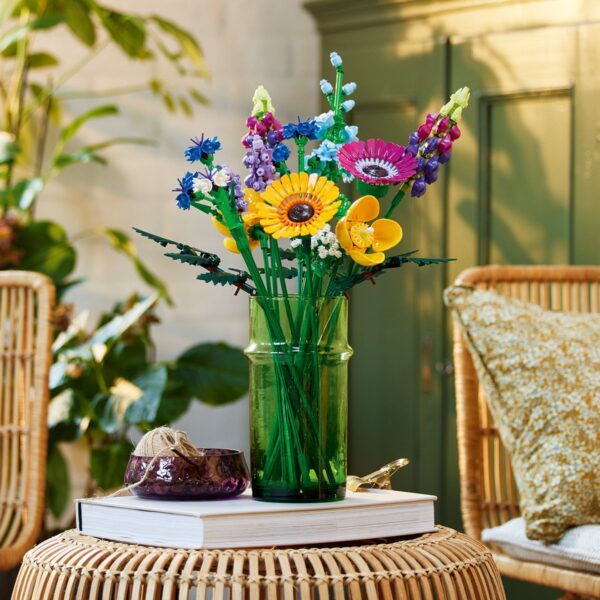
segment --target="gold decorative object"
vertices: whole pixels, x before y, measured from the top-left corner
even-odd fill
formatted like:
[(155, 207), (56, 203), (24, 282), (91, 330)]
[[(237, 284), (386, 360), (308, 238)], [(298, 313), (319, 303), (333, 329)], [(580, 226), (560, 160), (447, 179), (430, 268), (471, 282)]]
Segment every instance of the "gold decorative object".
[(369, 489), (392, 489), (391, 482), (391, 477), (402, 468), (409, 464), (410, 461), (406, 458), (401, 458), (390, 462), (383, 466), (379, 469), (369, 474), (362, 477), (351, 475), (347, 477), (347, 489), (356, 492), (360, 492)]

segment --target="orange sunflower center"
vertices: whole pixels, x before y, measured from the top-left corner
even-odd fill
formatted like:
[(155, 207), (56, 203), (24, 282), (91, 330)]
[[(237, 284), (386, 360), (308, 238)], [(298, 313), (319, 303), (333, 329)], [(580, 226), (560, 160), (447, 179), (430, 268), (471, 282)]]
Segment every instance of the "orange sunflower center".
[(297, 193), (289, 196), (283, 201), (279, 208), (281, 216), (291, 224), (306, 223), (310, 221), (321, 212), (321, 203), (319, 198), (310, 193)]

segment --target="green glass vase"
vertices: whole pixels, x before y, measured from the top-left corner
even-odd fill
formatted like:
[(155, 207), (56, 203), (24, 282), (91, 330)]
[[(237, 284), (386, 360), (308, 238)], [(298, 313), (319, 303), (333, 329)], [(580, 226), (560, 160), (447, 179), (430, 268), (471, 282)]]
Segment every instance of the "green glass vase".
[(250, 340), (246, 352), (250, 362), (250, 426), (252, 493), (259, 500), (278, 502), (309, 502), (338, 500), (345, 497), (347, 451), (347, 365), (352, 352), (347, 339), (348, 306), (346, 297), (325, 297), (313, 301), (297, 296), (286, 298), (268, 298), (254, 297), (250, 299)]

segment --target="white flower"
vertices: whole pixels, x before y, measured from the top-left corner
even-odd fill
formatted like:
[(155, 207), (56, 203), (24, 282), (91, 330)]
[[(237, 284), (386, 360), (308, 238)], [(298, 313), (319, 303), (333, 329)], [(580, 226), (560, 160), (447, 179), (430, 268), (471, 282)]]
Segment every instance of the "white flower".
[(323, 259), (327, 258), (328, 254), (328, 250), (326, 247), (322, 246), (321, 245), (318, 249), (318, 254), (321, 259)]
[(301, 246), (302, 242), (301, 238), (295, 238), (291, 240), (290, 245), (293, 249), (295, 249)]
[(197, 193), (207, 194), (211, 192), (213, 186), (212, 182), (208, 179), (204, 177), (199, 177), (192, 180), (193, 187), (193, 191)]
[(214, 184), (218, 187), (225, 187), (229, 184), (231, 177), (224, 169), (220, 169), (222, 170), (217, 171), (213, 177)]

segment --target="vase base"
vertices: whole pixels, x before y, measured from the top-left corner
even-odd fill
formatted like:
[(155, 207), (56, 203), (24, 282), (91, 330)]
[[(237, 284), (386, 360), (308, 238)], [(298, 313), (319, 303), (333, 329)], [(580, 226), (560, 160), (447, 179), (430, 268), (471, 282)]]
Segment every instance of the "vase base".
[(346, 489), (344, 485), (298, 490), (293, 490), (253, 485), (252, 490), (253, 498), (258, 501), (280, 503), (304, 503), (327, 502), (333, 502), (343, 500), (346, 494)]

